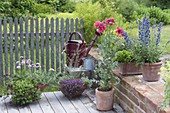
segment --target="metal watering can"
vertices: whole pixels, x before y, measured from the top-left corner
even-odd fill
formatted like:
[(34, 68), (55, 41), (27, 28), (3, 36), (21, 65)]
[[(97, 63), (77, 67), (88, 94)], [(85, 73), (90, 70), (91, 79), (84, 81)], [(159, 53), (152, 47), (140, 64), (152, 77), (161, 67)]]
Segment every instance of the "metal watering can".
[(83, 63), (83, 69), (86, 70), (91, 71), (95, 69), (95, 66), (94, 59), (90, 57), (84, 57), (83, 59), (82, 57)]
[[(67, 41), (65, 46), (66, 50), (66, 62), (67, 66), (78, 67), (82, 65), (83, 63), (83, 59), (81, 58), (86, 57), (87, 57), (87, 56), (93, 45), (98, 36), (99, 35), (96, 35), (88, 47), (86, 51), (86, 43), (84, 39), (81, 34), (82, 33), (76, 32), (72, 32), (70, 36), (68, 41)], [(72, 40), (73, 35), (76, 35), (77, 34), (81, 40)]]

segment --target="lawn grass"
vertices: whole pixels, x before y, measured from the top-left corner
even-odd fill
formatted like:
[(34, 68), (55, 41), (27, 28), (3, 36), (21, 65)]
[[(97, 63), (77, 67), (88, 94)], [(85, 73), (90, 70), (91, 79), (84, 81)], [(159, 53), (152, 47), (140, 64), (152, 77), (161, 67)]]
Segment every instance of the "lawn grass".
[(56, 17), (66, 19), (67, 18), (71, 19), (72, 17), (74, 19), (78, 17), (76, 14), (77, 13), (58, 13), (54, 14), (39, 14), (40, 17), (44, 17), (42, 16), (49, 18), (53, 18), (51, 17), (56, 18), (58, 18)]
[[(162, 35), (161, 33), (162, 37), (161, 42), (162, 46), (164, 44), (166, 44), (166, 42), (170, 40), (170, 25), (165, 25), (167, 26), (163, 26), (162, 31)], [(170, 54), (170, 42), (165, 49), (164, 54)]]

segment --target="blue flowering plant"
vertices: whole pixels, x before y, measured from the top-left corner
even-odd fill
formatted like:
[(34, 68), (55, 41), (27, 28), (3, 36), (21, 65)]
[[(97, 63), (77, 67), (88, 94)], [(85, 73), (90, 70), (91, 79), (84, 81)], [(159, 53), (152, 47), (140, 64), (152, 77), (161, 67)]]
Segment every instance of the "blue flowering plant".
[(138, 28), (138, 39), (134, 42), (133, 47), (133, 52), (135, 59), (137, 63), (137, 64), (152, 63), (156, 63), (160, 61), (160, 58), (163, 52), (163, 47), (165, 47), (166, 46), (161, 46), (160, 42), (161, 40), (161, 29), (163, 25), (163, 23), (155, 24), (152, 26), (151, 27), (150, 21), (147, 17), (143, 17), (142, 21), (137, 20)]

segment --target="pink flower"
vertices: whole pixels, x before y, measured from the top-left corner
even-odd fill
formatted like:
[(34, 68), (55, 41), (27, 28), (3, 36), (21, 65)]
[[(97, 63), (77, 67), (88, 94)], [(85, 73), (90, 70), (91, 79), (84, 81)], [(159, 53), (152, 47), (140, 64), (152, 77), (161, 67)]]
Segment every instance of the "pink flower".
[(110, 19), (106, 19), (105, 21), (108, 26), (113, 26), (114, 24), (114, 18), (108, 18)]
[(94, 24), (94, 25), (97, 29), (97, 32), (101, 33), (105, 31), (106, 30), (106, 26), (104, 22), (96, 21)]
[(101, 22), (100, 21), (96, 21), (94, 24), (95, 27), (98, 28)]
[(121, 37), (125, 36), (123, 34), (123, 28), (117, 27), (116, 28), (116, 32), (117, 34), (123, 36)]

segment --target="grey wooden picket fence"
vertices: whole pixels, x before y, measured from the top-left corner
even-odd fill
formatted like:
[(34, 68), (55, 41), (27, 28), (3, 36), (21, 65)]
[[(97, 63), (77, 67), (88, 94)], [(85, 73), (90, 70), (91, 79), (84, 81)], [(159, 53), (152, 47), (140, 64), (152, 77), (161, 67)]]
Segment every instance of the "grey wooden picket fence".
[[(11, 18), (7, 19), (7, 18), (0, 19), (0, 76), (7, 75), (11, 75), (15, 72), (16, 68), (16, 64), (15, 66), (16, 61), (20, 60), (20, 56), (24, 56), (25, 59), (30, 59), (36, 63), (40, 63), (42, 68), (41, 69), (45, 71), (47, 71), (51, 68), (52, 68), (57, 71), (62, 71), (64, 70), (65, 60), (65, 55), (63, 54), (63, 50), (64, 44), (69, 37), (70, 33), (74, 31), (78, 31), (83, 34), (83, 28), (82, 30), (83, 23), (83, 19), (69, 19), (49, 18), (41, 19), (37, 17), (38, 18), (14, 18), (16, 19)], [(75, 38), (79, 38), (76, 35)]]

